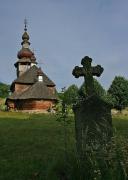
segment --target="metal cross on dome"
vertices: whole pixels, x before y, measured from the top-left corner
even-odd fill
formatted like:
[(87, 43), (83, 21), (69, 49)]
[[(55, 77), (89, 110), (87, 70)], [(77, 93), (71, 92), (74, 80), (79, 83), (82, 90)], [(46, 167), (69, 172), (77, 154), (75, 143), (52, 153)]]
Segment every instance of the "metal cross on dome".
[(28, 22), (26, 18), (24, 20), (25, 27), (24, 30), (27, 31), (27, 26)]
[(86, 56), (81, 60), (81, 65), (82, 63), (83, 67), (75, 66), (75, 67), (72, 72), (73, 76), (75, 76), (75, 78), (79, 78), (79, 77), (83, 76), (85, 80), (85, 84), (86, 92), (87, 96), (90, 96), (94, 94), (94, 83), (93, 76), (95, 76), (99, 77), (102, 73), (104, 69), (100, 65), (94, 66), (96, 67), (91, 66), (92, 60), (90, 57)]

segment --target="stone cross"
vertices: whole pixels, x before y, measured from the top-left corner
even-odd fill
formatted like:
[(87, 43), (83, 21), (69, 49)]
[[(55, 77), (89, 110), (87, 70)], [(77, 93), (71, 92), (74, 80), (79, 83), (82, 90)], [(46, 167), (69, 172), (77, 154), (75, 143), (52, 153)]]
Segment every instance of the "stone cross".
[(94, 67), (91, 66), (92, 59), (90, 57), (86, 56), (81, 60), (81, 64), (84, 66), (82, 67), (77, 66), (73, 69), (72, 74), (76, 77), (74, 78), (79, 78), (80, 76), (84, 76), (85, 82), (85, 87), (87, 96), (90, 96), (94, 94), (94, 83), (93, 76), (95, 76), (99, 77), (102, 73), (104, 69), (99, 65), (98, 65)]

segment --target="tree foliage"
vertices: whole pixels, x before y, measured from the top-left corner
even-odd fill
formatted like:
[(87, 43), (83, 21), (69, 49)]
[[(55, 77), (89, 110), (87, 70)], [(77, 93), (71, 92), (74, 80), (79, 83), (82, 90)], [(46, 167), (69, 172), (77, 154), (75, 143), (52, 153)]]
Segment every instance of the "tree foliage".
[(128, 105), (128, 80), (123, 77), (119, 76), (116, 76), (113, 81), (112, 84), (111, 84), (109, 89), (108, 92), (112, 97), (113, 99), (113, 103), (115, 108), (121, 111), (123, 109)]
[[(95, 79), (94, 80), (94, 90), (96, 94), (97, 95), (101, 97), (105, 96), (106, 94), (106, 92), (99, 82)], [(86, 97), (86, 92), (85, 85), (85, 81), (80, 88), (79, 91), (79, 92), (80, 97), (84, 97), (82, 98)]]
[(2, 98), (6, 98), (9, 94), (9, 88), (10, 86), (6, 84), (2, 83), (0, 83), (0, 97)]
[(71, 105), (75, 103), (76, 103), (76, 102), (78, 99), (78, 87), (77, 86), (73, 84), (74, 85), (69, 86), (68, 88), (64, 93), (63, 99), (64, 101), (67, 105)]

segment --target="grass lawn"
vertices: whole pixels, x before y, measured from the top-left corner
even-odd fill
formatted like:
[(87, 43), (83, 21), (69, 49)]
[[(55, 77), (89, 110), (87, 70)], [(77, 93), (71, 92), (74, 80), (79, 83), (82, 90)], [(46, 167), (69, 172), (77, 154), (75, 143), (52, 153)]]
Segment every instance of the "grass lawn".
[[(64, 134), (63, 127), (61, 123), (56, 121), (56, 117), (51, 115), (33, 115), (18, 113), (2, 113), (1, 111), (0, 116), (0, 180), (15, 180), (42, 179), (46, 179), (46, 174), (51, 167), (57, 157), (63, 152), (64, 148)], [(73, 128), (71, 128), (70, 130), (71, 135), (73, 132)]]
[[(57, 158), (64, 154), (65, 141), (64, 140), (64, 131), (62, 123), (56, 121), (56, 117), (53, 115), (40, 115), (42, 114), (34, 115), (24, 114), (20, 113), (16, 113), (0, 112), (0, 180), (33, 180), (39, 179), (43, 180), (48, 179), (47, 175), (48, 175)], [(116, 128), (117, 134), (122, 135), (128, 138), (128, 116), (114, 116), (113, 121), (114, 127)], [(74, 143), (74, 122), (72, 117), (71, 123), (68, 127), (68, 146), (69, 152), (72, 148)], [(52, 180), (52, 177), (49, 179)]]

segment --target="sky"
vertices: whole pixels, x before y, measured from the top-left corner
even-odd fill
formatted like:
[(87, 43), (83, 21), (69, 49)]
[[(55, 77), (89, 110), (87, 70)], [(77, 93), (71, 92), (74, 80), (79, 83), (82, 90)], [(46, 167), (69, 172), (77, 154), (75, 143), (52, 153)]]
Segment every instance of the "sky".
[(104, 71), (100, 78), (98, 78), (99, 81), (105, 89), (108, 89), (115, 76), (123, 76), (128, 79), (128, 0), (0, 0), (0, 81), (6, 83), (11, 84), (14, 79), (16, 79), (16, 71), (14, 64), (17, 60), (17, 53), (21, 48), (22, 35), (24, 31), (24, 19), (27, 18), (28, 23), (28, 27), (27, 27), (30, 38), (31, 45), (31, 49), (34, 50), (38, 65), (55, 83), (58, 90), (60, 91), (62, 87), (68, 87), (73, 84), (80, 86), (84, 80), (83, 78), (75, 79), (72, 74), (72, 71), (75, 66), (81, 66), (81, 59), (85, 56), (90, 56), (93, 60), (92, 66), (99, 64), (104, 68)]

